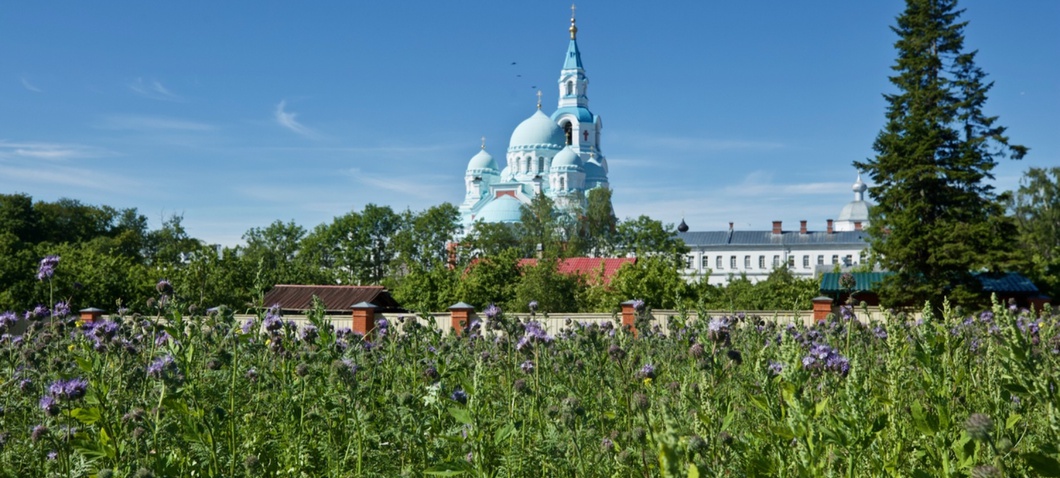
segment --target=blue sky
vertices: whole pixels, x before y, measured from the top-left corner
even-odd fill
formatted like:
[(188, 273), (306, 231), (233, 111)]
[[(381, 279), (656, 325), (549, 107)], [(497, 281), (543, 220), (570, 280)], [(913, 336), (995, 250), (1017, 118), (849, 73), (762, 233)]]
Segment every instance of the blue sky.
[[(568, 41), (569, 3), (556, 1), (477, 2), (154, 2), (110, 1), (106, 2), (23, 2), (0, 17), (0, 193), (26, 192), (39, 201), (70, 197), (86, 203), (138, 208), (156, 228), (169, 214), (182, 214), (189, 234), (212, 243), (238, 244), (245, 230), (291, 219), (308, 229), (371, 202), (415, 210), (464, 199), (463, 170), (485, 135), (487, 151), (502, 159), (513, 128), (535, 110), (536, 90), (542, 90), (546, 113), (555, 108), (558, 76)], [(871, 143), (882, 126), (896, 37), (889, 28), (904, 6), (900, 1), (640, 2), (595, 0), (578, 3), (579, 44), (588, 77), (590, 108), (604, 119), (601, 150), (608, 158), (616, 212), (622, 218), (645, 214), (672, 224), (685, 218), (693, 230), (744, 229), (768, 229), (773, 219), (792, 229), (804, 218), (817, 231), (849, 201), (856, 172), (850, 162), (872, 156)], [(1032, 149), (1024, 161), (1003, 160), (995, 171), (998, 190), (1014, 189), (1026, 168), (1060, 166), (1060, 1), (965, 1), (966, 48), (979, 50), (978, 63), (995, 83), (986, 109), (1008, 127), (1011, 139)]]

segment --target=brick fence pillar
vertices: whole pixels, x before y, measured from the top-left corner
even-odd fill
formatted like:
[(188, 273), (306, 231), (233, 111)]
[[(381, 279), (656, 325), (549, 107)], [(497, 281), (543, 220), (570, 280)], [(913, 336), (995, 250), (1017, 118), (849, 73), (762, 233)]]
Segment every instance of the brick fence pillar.
[(352, 310), (352, 331), (366, 337), (375, 329), (375, 311), (377, 306), (368, 302), (362, 302), (351, 306)]
[(1051, 303), (1051, 300), (1049, 296), (1043, 294), (1039, 294), (1029, 298), (1029, 305), (1032, 311), (1040, 316), (1044, 310), (1045, 306), (1046, 305)]
[(635, 325), (637, 311), (636, 310), (636, 305), (638, 301), (630, 300), (621, 303), (622, 328), (628, 327), (636, 337), (637, 333)]
[(449, 307), (448, 309), (451, 315), (451, 319), (450, 321), (452, 330), (457, 336), (462, 335), (463, 331), (471, 324), (471, 317), (475, 310), (475, 307), (463, 302), (460, 302)]
[(79, 314), (80, 320), (84, 323), (92, 323), (101, 319), (103, 311), (104, 310), (92, 307), (91, 308), (87, 308), (79, 310)]
[(814, 322), (825, 320), (829, 314), (833, 313), (832, 307), (833, 299), (825, 296), (819, 296), (812, 299), (813, 307), (813, 318)]

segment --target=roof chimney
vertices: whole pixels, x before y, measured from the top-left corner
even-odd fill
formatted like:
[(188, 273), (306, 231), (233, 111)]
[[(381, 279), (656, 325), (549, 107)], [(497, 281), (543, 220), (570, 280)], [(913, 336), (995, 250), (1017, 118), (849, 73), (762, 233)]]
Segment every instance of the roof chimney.
[(854, 230), (857, 231), (861, 231), (863, 230), (861, 221), (855, 221), (854, 224)]
[(833, 220), (828, 218), (827, 223), (827, 234), (833, 234), (834, 231), (833, 226)]
[(734, 224), (733, 222), (729, 222), (729, 231), (733, 231)]
[(800, 234), (807, 234), (807, 221), (805, 220), (801, 220), (800, 223)]
[(775, 234), (782, 234), (782, 221), (773, 221), (772, 233)]

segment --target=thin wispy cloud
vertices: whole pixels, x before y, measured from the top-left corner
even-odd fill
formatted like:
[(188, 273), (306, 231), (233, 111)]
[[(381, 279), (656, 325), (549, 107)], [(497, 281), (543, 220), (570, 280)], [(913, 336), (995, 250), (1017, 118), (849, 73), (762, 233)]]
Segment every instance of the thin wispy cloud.
[(47, 160), (62, 160), (78, 158), (98, 157), (106, 154), (106, 152), (97, 148), (74, 144), (47, 143), (37, 142), (14, 142), (0, 139), (0, 159), (7, 158), (27, 158)]
[(163, 101), (182, 101), (181, 97), (170, 90), (157, 80), (145, 80), (142, 78), (137, 78), (128, 85), (129, 89), (138, 95), (145, 98)]
[(364, 185), (377, 190), (387, 190), (422, 199), (436, 199), (447, 195), (454, 184), (459, 184), (459, 178), (440, 175), (401, 176), (394, 174), (387, 174), (367, 173), (357, 168), (351, 168), (345, 172), (357, 181)]
[(43, 168), (36, 166), (31, 167), (11, 166), (0, 164), (0, 176), (13, 180), (17, 183), (25, 185), (33, 185), (47, 189), (58, 187), (74, 187), (80, 189), (89, 189), (110, 191), (119, 190), (135, 190), (140, 187), (139, 181), (127, 177), (81, 168), (55, 166)]
[(94, 125), (99, 129), (114, 130), (155, 131), (159, 130), (170, 131), (212, 131), (218, 129), (214, 125), (207, 123), (182, 119), (158, 116), (128, 115), (114, 115), (104, 117)]
[(286, 100), (281, 100), (277, 105), (273, 116), (279, 125), (289, 130), (307, 138), (314, 139), (318, 138), (318, 134), (314, 131), (297, 121), (297, 113), (290, 112), (286, 111)]
[(634, 134), (624, 136), (620, 141), (635, 146), (647, 148), (687, 152), (722, 152), (745, 151), (770, 151), (786, 148), (785, 144), (779, 142), (766, 140), (726, 139), (698, 137), (686, 137)]
[(29, 91), (37, 93), (42, 93), (43, 91), (38, 87), (31, 83), (26, 77), (21, 77), (21, 83), (24, 88)]

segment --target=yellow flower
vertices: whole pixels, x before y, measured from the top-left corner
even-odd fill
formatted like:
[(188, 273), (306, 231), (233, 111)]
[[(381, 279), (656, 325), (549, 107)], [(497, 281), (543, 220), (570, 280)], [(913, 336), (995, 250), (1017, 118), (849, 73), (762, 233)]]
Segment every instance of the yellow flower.
[(648, 377), (647, 377), (643, 379), (643, 381), (644, 385), (649, 386), (650, 386), (652, 382), (652, 378)]
[(75, 347), (73, 346), (75, 345), (71, 344), (68, 347), (68, 351), (73, 351)]

